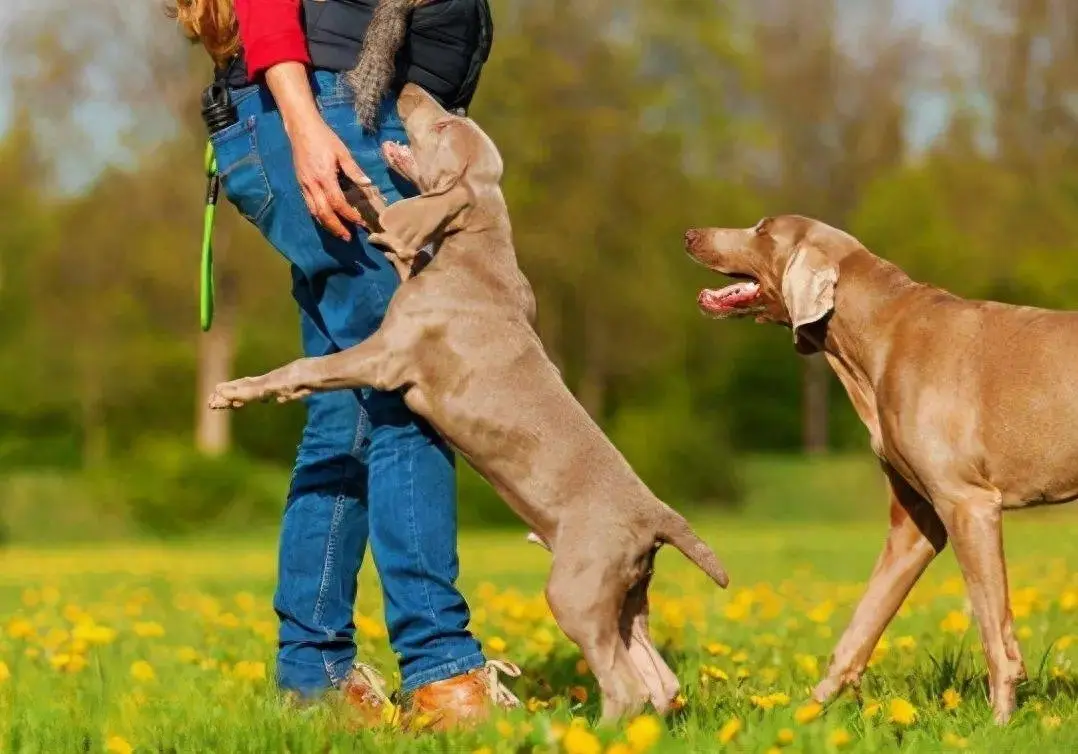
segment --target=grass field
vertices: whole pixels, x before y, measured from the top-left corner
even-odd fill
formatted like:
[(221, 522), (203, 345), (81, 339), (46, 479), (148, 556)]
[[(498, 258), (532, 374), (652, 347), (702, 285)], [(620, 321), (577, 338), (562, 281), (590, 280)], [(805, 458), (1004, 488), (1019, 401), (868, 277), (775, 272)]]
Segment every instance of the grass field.
[[(546, 553), (521, 541), (523, 531), (462, 535), (462, 582), (474, 609), (474, 626), (492, 656), (505, 656), (526, 669), (512, 689), (530, 706), (475, 732), (444, 737), (395, 731), (352, 732), (346, 713), (328, 704), (307, 712), (285, 711), (277, 704), (270, 683), (276, 623), (270, 605), (274, 576), (273, 541), (225, 542), (191, 546), (134, 546), (7, 550), (0, 554), (0, 750), (7, 752), (167, 751), (172, 752), (485, 751), (654, 752), (731, 750), (834, 751), (1078, 751), (1078, 689), (1073, 661), (1078, 658), (1078, 551), (1066, 517), (1012, 516), (1008, 522), (1008, 543), (1018, 628), (1032, 679), (1022, 690), (1020, 710), (1006, 730), (991, 725), (979, 645), (950, 552), (933, 565), (877, 650), (860, 703), (849, 695), (822, 711), (806, 704), (808, 689), (821, 672), (882, 542), (885, 512), (878, 501), (878, 522), (847, 525), (759, 524), (714, 520), (700, 527), (727, 563), (734, 581), (728, 593), (712, 587), (675, 552), (661, 552), (652, 600), (654, 632), (683, 683), (686, 707), (667, 721), (642, 718), (618, 730), (593, 729), (597, 711), (594, 683), (550, 618), (540, 592), (547, 565)], [(363, 575), (358, 618), (362, 653), (392, 676), (393, 667), (383, 632), (378, 587), (369, 568)]]

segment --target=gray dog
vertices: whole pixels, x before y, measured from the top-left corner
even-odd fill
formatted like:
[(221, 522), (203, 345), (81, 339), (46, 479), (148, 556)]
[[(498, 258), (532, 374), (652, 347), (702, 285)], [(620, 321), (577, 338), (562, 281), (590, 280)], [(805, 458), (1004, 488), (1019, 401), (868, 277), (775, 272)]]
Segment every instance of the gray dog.
[[(218, 385), (210, 406), (231, 409), (258, 400), (290, 401), (318, 391), (366, 387), (403, 391), (407, 405), (441, 432), (501, 495), (554, 554), (545, 594), (557, 623), (581, 649), (601, 688), (605, 720), (639, 711), (649, 698), (660, 713), (670, 710), (679, 683), (652, 643), (647, 626), (647, 590), (658, 545), (671, 543), (723, 588), (729, 579), (711, 549), (699, 539), (682, 516), (655, 497), (568, 390), (534, 330), (535, 301), (529, 284), (517, 266), (507, 209), (499, 185), (503, 164), (495, 145), (472, 120), (449, 114), (418, 86), (406, 85), (397, 105), (412, 146), (384, 143), (383, 154), (392, 167), (421, 188), (422, 195), (393, 204), (372, 216), (373, 242), (385, 247), (405, 280), (391, 301), (381, 328), (363, 343), (334, 355), (298, 360), (262, 376), (243, 378)], [(437, 252), (416, 276), (417, 251), (433, 241)]]

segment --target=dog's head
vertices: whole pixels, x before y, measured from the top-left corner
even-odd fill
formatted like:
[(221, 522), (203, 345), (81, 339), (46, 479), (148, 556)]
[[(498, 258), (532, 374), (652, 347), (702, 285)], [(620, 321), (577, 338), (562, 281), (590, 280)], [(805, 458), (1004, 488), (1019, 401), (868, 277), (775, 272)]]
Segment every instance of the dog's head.
[(720, 289), (705, 289), (698, 295), (698, 305), (705, 314), (718, 318), (754, 316), (758, 322), (773, 322), (792, 328), (797, 349), (805, 354), (820, 349), (823, 338), (805, 337), (812, 324), (825, 323), (835, 306), (835, 290), (839, 280), (839, 262), (844, 256), (863, 247), (851, 236), (819, 221), (796, 215), (763, 218), (754, 227), (739, 229), (715, 228), (689, 229), (685, 235), (685, 247), (691, 257), (706, 267), (736, 279), (735, 283)]
[(408, 146), (387, 141), (382, 144), (382, 153), (389, 165), (422, 190), (420, 195), (394, 203), (380, 213), (378, 220), (383, 232), (370, 236), (371, 243), (388, 247), (404, 260), (412, 260), (420, 248), (428, 243), (440, 243), (445, 237), (464, 230), (480, 230), (506, 217), (506, 209), (499, 185), (503, 166), (501, 157), (492, 140), (469, 118), (449, 113), (429, 94), (419, 86), (407, 84), (400, 95), (397, 108), (408, 136)]
[(397, 108), (408, 135), (410, 152), (414, 159), (413, 180), (424, 193), (441, 193), (463, 181), (473, 193), (482, 194), (484, 189), (498, 186), (503, 169), (502, 159), (494, 143), (472, 119), (446, 111), (425, 89), (413, 84), (406, 84), (401, 93)]

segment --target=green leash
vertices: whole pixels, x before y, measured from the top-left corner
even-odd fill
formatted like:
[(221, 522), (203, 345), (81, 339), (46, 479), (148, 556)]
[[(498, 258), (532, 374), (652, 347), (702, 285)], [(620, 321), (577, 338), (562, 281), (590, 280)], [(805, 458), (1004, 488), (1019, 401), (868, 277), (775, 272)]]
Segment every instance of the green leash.
[(214, 313), (214, 286), (212, 238), (216, 207), (219, 194), (220, 181), (212, 142), (207, 142), (204, 160), (204, 167), (207, 178), (207, 189), (204, 214), (204, 221), (200, 269), (200, 312), (201, 328), (203, 332), (208, 332), (212, 324)]

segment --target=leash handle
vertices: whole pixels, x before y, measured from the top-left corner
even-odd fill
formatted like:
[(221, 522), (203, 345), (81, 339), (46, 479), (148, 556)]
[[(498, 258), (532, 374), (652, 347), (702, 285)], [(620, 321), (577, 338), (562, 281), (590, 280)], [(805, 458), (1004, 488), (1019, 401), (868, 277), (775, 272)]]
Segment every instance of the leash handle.
[(220, 181), (212, 142), (207, 141), (204, 159), (204, 167), (207, 178), (207, 190), (205, 204), (200, 266), (200, 322), (202, 331), (207, 332), (211, 329), (214, 313), (214, 269), (212, 238), (216, 207), (220, 188)]

